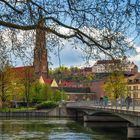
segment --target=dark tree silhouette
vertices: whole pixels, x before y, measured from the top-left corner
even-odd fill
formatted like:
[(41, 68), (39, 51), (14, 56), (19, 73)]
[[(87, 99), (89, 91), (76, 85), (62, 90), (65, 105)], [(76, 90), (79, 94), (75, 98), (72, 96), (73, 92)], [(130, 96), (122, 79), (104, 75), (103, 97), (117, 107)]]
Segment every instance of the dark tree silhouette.
[[(88, 57), (95, 56), (101, 52), (107, 54), (111, 57), (116, 56), (121, 56), (126, 54), (124, 53), (133, 48), (127, 38), (130, 35), (132, 35), (132, 29), (135, 33), (140, 33), (140, 1), (138, 0), (132, 1), (134, 0), (73, 0), (0, 0), (0, 20), (1, 30), (5, 30), (7, 27), (13, 31), (22, 30), (34, 30), (38, 28), (44, 30), (49, 34), (65, 39), (69, 39), (73, 38), (74, 40), (85, 44), (86, 47), (81, 47), (88, 55)], [(39, 23), (44, 19), (45, 26), (41, 27)]]

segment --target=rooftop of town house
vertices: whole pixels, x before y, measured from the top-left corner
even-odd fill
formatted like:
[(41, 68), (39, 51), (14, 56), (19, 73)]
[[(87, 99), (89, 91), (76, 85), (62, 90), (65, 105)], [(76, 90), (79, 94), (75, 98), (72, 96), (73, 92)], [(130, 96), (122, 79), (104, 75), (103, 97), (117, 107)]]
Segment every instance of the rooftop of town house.
[(140, 73), (138, 73), (132, 76), (127, 77), (128, 83), (131, 84), (139, 84), (140, 82)]
[(138, 73), (132, 76), (129, 76), (127, 79), (129, 80), (140, 79), (140, 73)]
[(117, 59), (113, 60), (99, 60), (95, 63), (98, 64), (109, 64), (116, 63), (120, 63), (121, 60)]
[(54, 79), (48, 79), (47, 77), (43, 76), (39, 77), (42, 78), (43, 82), (46, 84), (47, 84), (51, 85)]
[(92, 71), (92, 67), (86, 67), (79, 70), (86, 72), (91, 72)]
[(59, 83), (60, 86), (71, 86), (75, 84), (76, 83), (78, 82), (74, 80), (60, 80)]
[(46, 84), (50, 84), (54, 81), (51, 79), (44, 79), (44, 81)]
[(20, 71), (25, 71), (27, 69), (34, 69), (34, 67), (32, 66), (21, 66), (19, 67), (12, 67), (11, 70)]
[(15, 75), (15, 77), (21, 79), (27, 77), (25, 78), (29, 78), (33, 77), (34, 74), (33, 70), (34, 72), (34, 67), (32, 66), (22, 66), (20, 67), (12, 67), (11, 70)]

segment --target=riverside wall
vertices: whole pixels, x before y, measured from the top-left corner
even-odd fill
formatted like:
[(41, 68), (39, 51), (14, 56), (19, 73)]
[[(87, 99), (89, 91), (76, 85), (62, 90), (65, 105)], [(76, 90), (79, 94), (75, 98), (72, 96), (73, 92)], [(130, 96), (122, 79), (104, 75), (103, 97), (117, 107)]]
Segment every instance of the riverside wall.
[(53, 109), (44, 110), (40, 110), (26, 111), (10, 112), (11, 111), (7, 112), (0, 112), (0, 117), (28, 117), (26, 118), (35, 117), (76, 117), (77, 114), (74, 112), (68, 111), (65, 106), (63, 107), (57, 107)]

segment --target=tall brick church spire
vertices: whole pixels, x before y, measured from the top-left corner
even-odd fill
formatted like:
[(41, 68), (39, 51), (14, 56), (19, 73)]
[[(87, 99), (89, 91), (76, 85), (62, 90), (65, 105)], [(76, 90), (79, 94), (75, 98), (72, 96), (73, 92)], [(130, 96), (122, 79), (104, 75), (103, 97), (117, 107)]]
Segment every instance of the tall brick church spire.
[[(35, 73), (38, 77), (43, 76), (47, 77), (48, 79), (48, 66), (47, 55), (46, 42), (45, 35), (45, 31), (41, 29), (36, 29), (36, 42), (34, 52), (34, 59), (33, 66), (34, 64)], [(39, 24), (38, 26), (43, 27), (44, 25), (44, 20), (42, 20)]]

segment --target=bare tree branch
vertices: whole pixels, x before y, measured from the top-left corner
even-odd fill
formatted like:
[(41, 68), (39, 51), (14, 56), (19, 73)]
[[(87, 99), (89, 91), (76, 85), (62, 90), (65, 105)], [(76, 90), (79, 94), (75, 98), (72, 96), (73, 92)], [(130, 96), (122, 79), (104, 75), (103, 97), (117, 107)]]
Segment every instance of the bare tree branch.
[[(0, 23), (1, 29), (6, 29), (6, 28), (22, 30), (28, 31), (33, 30), (39, 28), (46, 31), (48, 34), (50, 33), (61, 38), (68, 39), (72, 38), (76, 39), (87, 46), (87, 48), (92, 49), (99, 49), (104, 53), (108, 50), (111, 56), (125, 53), (129, 48), (126, 39), (129, 35), (130, 31), (132, 31), (132, 24), (135, 34), (140, 33), (139, 14), (140, 16), (139, 6), (140, 4), (138, 0), (134, 1), (120, 0), (105, 1), (99, 0), (98, 1), (94, 0), (93, 1), (89, 0), (82, 0), (78, 1), (74, 0), (41, 0), (39, 1), (35, 0), (17, 1), (13, 1), (0, 0), (1, 4), (0, 15)], [(41, 20), (45, 20), (46, 25), (43, 27), (39, 27), (38, 25)], [(69, 33), (60, 31), (61, 27), (70, 31)], [(93, 30), (101, 32), (97, 34)], [(120, 33), (120, 36), (115, 34)], [(42, 15), (42, 19), (40, 18)]]
[(8, 2), (4, 0), (0, 0), (0, 2), (2, 2), (8, 6), (10, 8), (19, 14), (22, 14), (22, 11), (19, 10), (14, 7)]

